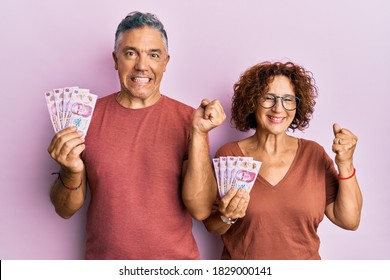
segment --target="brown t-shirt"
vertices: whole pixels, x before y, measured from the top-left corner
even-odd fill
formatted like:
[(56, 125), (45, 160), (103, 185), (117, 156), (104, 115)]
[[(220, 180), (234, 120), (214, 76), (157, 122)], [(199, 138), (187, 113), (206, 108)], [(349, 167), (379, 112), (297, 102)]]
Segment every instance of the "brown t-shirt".
[(186, 105), (165, 96), (152, 106), (142, 109), (128, 109), (121, 106), (115, 99), (115, 94), (98, 99), (86, 140), (86, 148), (82, 155), (86, 167), (91, 196), (87, 217), (86, 259), (200, 259), (199, 252), (192, 231), (192, 220), (181, 199), (181, 176), (183, 161), (187, 159), (191, 123), (194, 109)]
[[(317, 234), (317, 229), (324, 216), (326, 205), (334, 201), (337, 194), (338, 186), (337, 174), (332, 160), (321, 146), (315, 142), (299, 138), (299, 144), (297, 152), (292, 164), (285, 176), (277, 185), (273, 186), (259, 174), (250, 193), (250, 201), (244, 218), (238, 220), (222, 237), (224, 244), (222, 259), (320, 259), (319, 250), (320, 240)], [(216, 156), (244, 156), (236, 141), (225, 145), (218, 150)]]

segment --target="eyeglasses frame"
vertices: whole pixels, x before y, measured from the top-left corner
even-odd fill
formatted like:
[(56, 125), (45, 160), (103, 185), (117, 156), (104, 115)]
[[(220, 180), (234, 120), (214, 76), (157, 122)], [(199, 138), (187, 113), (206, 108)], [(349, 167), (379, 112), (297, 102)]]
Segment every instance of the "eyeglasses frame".
[[(296, 110), (299, 106), (301, 99), (299, 97), (291, 95), (281, 96), (277, 96), (276, 94), (270, 93), (265, 94), (273, 96), (274, 100), (274, 104), (270, 107), (264, 107), (261, 103), (260, 106), (266, 109), (270, 109), (274, 107), (277, 103), (278, 99), (281, 99), (283, 108), (288, 111), (292, 111)], [(284, 98), (286, 98), (287, 97), (294, 97), (296, 99), (297, 105), (294, 109), (287, 109), (284, 105)]]

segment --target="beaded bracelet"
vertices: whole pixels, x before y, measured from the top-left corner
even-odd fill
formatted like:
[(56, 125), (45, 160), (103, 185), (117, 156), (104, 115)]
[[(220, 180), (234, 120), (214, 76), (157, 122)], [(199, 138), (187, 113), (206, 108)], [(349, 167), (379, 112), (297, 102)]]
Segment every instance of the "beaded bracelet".
[(75, 187), (73, 187), (66, 185), (63, 181), (60, 173), (58, 172), (54, 172), (52, 173), (51, 174), (51, 175), (58, 174), (58, 179), (59, 177), (60, 181), (64, 187), (68, 189), (74, 191), (72, 190), (76, 190), (80, 188), (82, 183), (82, 181), (81, 181), (79, 186)]
[(351, 178), (355, 175), (356, 171), (355, 167), (354, 170), (351, 176), (347, 177), (342, 177), (338, 175), (338, 179), (341, 180), (347, 180)]

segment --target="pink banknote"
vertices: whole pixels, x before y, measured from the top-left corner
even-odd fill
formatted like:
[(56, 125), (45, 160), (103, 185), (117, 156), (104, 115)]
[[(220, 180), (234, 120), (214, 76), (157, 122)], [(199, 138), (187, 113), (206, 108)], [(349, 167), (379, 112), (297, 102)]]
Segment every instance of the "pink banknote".
[(55, 133), (56, 133), (70, 126), (76, 126), (78, 130), (83, 132), (83, 136), (85, 137), (87, 133), (92, 117), (95, 106), (98, 96), (94, 94), (90, 93), (89, 89), (81, 89), (77, 87), (65, 87), (55, 89), (45, 92), (46, 101), (51, 120)]
[(233, 187), (238, 189), (242, 188), (248, 191), (252, 189), (254, 183), (261, 166), (261, 162), (253, 160), (253, 157), (243, 157), (229, 156), (223, 157), (213, 158), (214, 170), (217, 182), (218, 188), (219, 193), (221, 197), (225, 196), (228, 191)]

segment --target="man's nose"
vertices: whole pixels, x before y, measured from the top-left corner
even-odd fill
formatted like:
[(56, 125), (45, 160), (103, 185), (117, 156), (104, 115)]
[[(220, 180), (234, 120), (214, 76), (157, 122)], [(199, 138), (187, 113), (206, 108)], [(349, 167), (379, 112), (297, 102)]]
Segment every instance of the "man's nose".
[(136, 69), (140, 71), (144, 71), (148, 69), (148, 64), (147, 57), (143, 55), (139, 55), (137, 59), (137, 61), (135, 67)]

